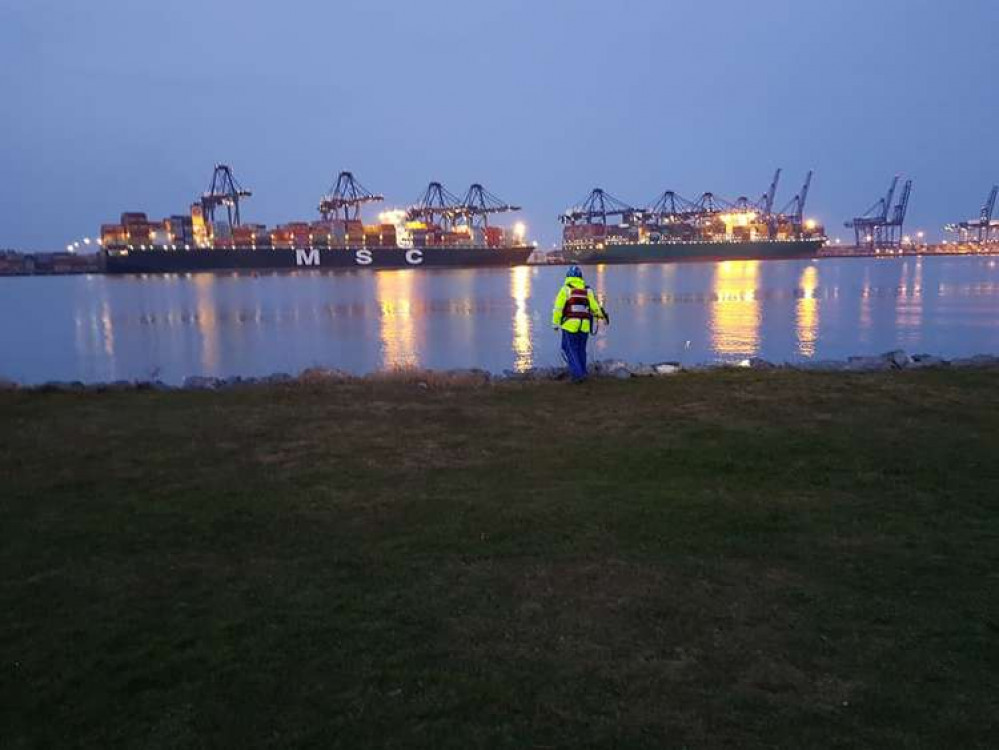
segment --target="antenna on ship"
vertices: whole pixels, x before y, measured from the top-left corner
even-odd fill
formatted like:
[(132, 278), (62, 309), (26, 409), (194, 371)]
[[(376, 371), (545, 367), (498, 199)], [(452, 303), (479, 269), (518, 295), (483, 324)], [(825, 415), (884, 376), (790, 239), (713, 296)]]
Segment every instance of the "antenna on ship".
[(484, 227), (488, 227), (488, 218), (490, 214), (522, 210), (520, 206), (511, 205), (507, 203), (483, 188), (481, 184), (475, 183), (470, 186), (457, 211), (469, 227), (479, 224)]
[(241, 198), (251, 197), (252, 193), (244, 188), (235, 180), (231, 168), (225, 164), (216, 164), (209, 189), (201, 198), (201, 203), (206, 219), (214, 224), (215, 218), (215, 209), (223, 205), (226, 209), (229, 226), (239, 226), (241, 222), (239, 204)]
[(371, 193), (355, 179), (352, 173), (348, 171), (342, 171), (328, 194), (322, 197), (319, 206), (319, 211), (325, 221), (337, 218), (337, 213), (342, 211), (342, 219), (347, 220), (356, 220), (359, 216), (360, 208), (364, 203), (384, 201), (384, 196)]
[(429, 224), (439, 224), (446, 228), (454, 225), (456, 219), (466, 213), (463, 201), (451, 193), (438, 182), (431, 182), (415, 205), (409, 208), (407, 212), (407, 219), (423, 221)]

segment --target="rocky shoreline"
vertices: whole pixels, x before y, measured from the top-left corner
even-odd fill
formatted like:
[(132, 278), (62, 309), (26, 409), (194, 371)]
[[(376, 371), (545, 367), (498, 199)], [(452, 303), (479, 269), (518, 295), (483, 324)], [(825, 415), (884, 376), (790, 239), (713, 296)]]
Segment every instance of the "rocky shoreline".
[[(0, 391), (55, 392), (183, 391), (223, 390), (256, 386), (375, 382), (406, 382), (422, 387), (462, 384), (483, 385), (492, 383), (557, 381), (567, 379), (566, 367), (539, 367), (522, 371), (504, 370), (500, 375), (480, 369), (425, 370), (405, 369), (357, 375), (336, 369), (310, 367), (296, 375), (280, 372), (261, 377), (229, 377), (189, 376), (179, 385), (172, 385), (159, 380), (120, 380), (111, 382), (85, 383), (78, 381), (53, 381), (25, 386), (0, 377)], [(668, 361), (647, 364), (608, 359), (591, 363), (591, 376), (596, 378), (625, 379), (647, 377), (667, 377), (686, 372), (701, 372), (725, 369), (732, 370), (749, 369), (753, 370), (856, 373), (922, 370), (932, 368), (999, 368), (999, 356), (982, 354), (963, 358), (948, 359), (928, 354), (909, 355), (903, 349), (872, 356), (851, 356), (844, 360), (823, 360), (777, 363), (756, 357), (736, 363), (708, 363), (689, 365)]]

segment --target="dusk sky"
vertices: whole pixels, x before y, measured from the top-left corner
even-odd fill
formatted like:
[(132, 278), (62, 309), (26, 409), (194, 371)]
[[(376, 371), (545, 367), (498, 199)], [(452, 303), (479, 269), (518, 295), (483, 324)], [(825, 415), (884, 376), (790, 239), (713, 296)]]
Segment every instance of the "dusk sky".
[(243, 218), (268, 224), (315, 217), (317, 201), (340, 169), (351, 169), (367, 187), (388, 197), (386, 208), (412, 203), (431, 179), (460, 194), (474, 181), (523, 208), (532, 236), (547, 247), (558, 238), (557, 215), (597, 185), (632, 204), (645, 205), (666, 187), (693, 198), (707, 189), (728, 197), (761, 195), (777, 165), (785, 168), (778, 204), (791, 199), (809, 168), (816, 172), (807, 214), (826, 223), (830, 236), (847, 238), (844, 220), (870, 207), (898, 171), (915, 179), (908, 227), (936, 235), (947, 221), (975, 217), (991, 185), (999, 181), (995, 82), (999, 69), (999, 3), (994, 0), (784, 0), (688, 2), (494, 0), (488, 3), (289, 0), (263, 3), (229, 0), (0, 0), (0, 247), (50, 251), (96, 231), (125, 210), (143, 210), (157, 218), (184, 210), (207, 187), (214, 162), (227, 161), (253, 194)]

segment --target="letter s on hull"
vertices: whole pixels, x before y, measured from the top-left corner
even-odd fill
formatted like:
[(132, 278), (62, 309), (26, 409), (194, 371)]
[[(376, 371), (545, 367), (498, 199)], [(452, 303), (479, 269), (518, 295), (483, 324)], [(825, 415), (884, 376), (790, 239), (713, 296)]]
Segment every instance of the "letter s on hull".
[(371, 251), (367, 249), (356, 250), (355, 257), (356, 263), (360, 265), (370, 265), (373, 261)]
[(411, 265), (420, 265), (423, 261), (423, 251), (416, 249), (411, 249), (406, 252), (405, 257), (407, 263)]
[(304, 249), (296, 249), (296, 266), (320, 266), (320, 255), (317, 249), (306, 250)]

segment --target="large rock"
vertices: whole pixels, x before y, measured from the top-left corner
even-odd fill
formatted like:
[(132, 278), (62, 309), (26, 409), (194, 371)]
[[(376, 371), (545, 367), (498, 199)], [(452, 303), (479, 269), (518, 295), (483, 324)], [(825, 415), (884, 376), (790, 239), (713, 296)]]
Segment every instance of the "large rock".
[(676, 374), (680, 372), (682, 368), (679, 362), (661, 362), (650, 365), (656, 376), (666, 376)]
[(172, 390), (172, 387), (161, 380), (155, 379), (157, 380), (143, 381), (137, 381), (133, 384), (134, 390), (152, 391), (163, 392)]
[(488, 384), (492, 378), (491, 374), (485, 370), (477, 368), (458, 368), (448, 370), (443, 373), (447, 378), (455, 381), (466, 382), (476, 384)]
[(622, 360), (609, 359), (594, 361), (589, 368), (591, 373), (595, 375), (610, 375), (616, 371), (628, 368), (628, 363)]
[(848, 362), (841, 360), (830, 360), (817, 360), (797, 362), (787, 366), (793, 369), (807, 371), (830, 372), (842, 371), (848, 369)]
[(928, 354), (917, 354), (912, 356), (912, 362), (909, 364), (908, 369), (921, 369), (945, 367), (949, 366), (950, 362), (940, 357)]
[(883, 354), (880, 356), (894, 369), (905, 369), (911, 364), (912, 359), (904, 350), (894, 350)]
[(999, 366), (999, 357), (991, 355), (980, 354), (971, 357), (955, 359), (951, 361), (951, 366), (959, 368), (983, 368)]
[(80, 381), (48, 381), (36, 387), (35, 390), (44, 393), (53, 393), (57, 392), (61, 393), (82, 392), (87, 390), (87, 386)]
[(777, 365), (767, 360), (760, 357), (752, 357), (747, 360), (745, 360), (744, 365), (750, 369), (761, 370), (767, 370), (776, 369)]
[(881, 356), (850, 356), (847, 361), (847, 365), (846, 369), (851, 371), (866, 372), (885, 371), (894, 369), (893, 364), (887, 359)]
[(218, 378), (201, 376), (189, 376), (184, 379), (182, 387), (187, 390), (216, 390), (225, 382)]
[(302, 371), (298, 377), (299, 382), (306, 383), (318, 383), (343, 382), (351, 378), (350, 374), (342, 370), (319, 367), (311, 367)]
[(630, 368), (631, 374), (636, 377), (653, 377), (658, 374), (653, 366), (642, 363), (638, 363)]

